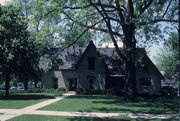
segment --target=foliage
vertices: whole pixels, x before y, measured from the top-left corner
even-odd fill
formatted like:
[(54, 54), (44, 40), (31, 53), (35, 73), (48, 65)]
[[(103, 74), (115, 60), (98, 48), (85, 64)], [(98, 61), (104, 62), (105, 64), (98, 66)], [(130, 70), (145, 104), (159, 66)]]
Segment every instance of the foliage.
[[(13, 4), (20, 7), (23, 12), (29, 19), (29, 27), (30, 31), (34, 31), (34, 35), (38, 41), (45, 44), (47, 48), (48, 47), (55, 47), (53, 46), (60, 47), (65, 47), (70, 45), (68, 44), (74, 43), (76, 36), (80, 34), (82, 32), (83, 28), (78, 26), (74, 24), (69, 20), (63, 17), (65, 16), (61, 15), (62, 9), (61, 7), (54, 3), (54, 1), (49, 0), (43, 1), (45, 0), (15, 0), (17, 1), (13, 1)], [(81, 37), (77, 43), (80, 46), (85, 46), (90, 40), (92, 35), (90, 34), (92, 33), (87, 32), (86, 34)]]
[(60, 96), (64, 94), (65, 93), (65, 89), (63, 88), (57, 88), (56, 90), (54, 89), (47, 89), (38, 88), (34, 89), (30, 89), (26, 91), (29, 93), (50, 93), (54, 95), (55, 96)]
[(70, 46), (75, 44), (81, 47), (83, 47), (87, 45), (91, 39), (92, 37), (92, 33), (88, 32), (79, 37), (79, 35), (83, 33), (84, 28), (80, 26), (75, 25), (72, 21), (67, 19), (63, 16), (61, 12), (62, 8), (53, 2), (53, 1), (49, 0), (43, 1), (45, 0), (14, 0), (16, 1), (12, 1), (12, 4), (21, 8), (21, 10), (25, 15), (27, 19), (28, 17), (28, 28), (35, 40), (41, 45), (40, 49), (42, 54), (41, 57), (46, 59), (46, 55), (44, 55), (43, 50), (46, 48), (53, 48), (55, 47), (60, 49), (55, 53), (54, 53), (47, 59), (50, 61), (46, 61), (47, 65), (44, 69), (43, 67), (43, 71), (46, 71), (50, 69), (57, 69), (57, 64), (61, 63), (62, 62), (57, 62), (57, 55), (61, 52), (66, 48)]
[(6, 94), (8, 95), (9, 82), (13, 76), (13, 78), (15, 77), (19, 80), (25, 83), (25, 89), (29, 88), (28, 87), (28, 82), (31, 78), (33, 80), (39, 79), (37, 74), (40, 74), (40, 70), (38, 69), (39, 55), (39, 46), (37, 42), (36, 42), (33, 37), (31, 32), (30, 34), (28, 30), (28, 21), (24, 14), (21, 12), (20, 8), (16, 7), (12, 5), (9, 5), (5, 6), (0, 6), (0, 13), (1, 11), (0, 20), (0, 36), (1, 40), (0, 47), (1, 59), (0, 57), (1, 65), (0, 64), (1, 71), (3, 76), (6, 81)]
[(33, 88), (26, 91), (29, 93), (51, 93), (55, 91), (54, 89), (45, 89), (39, 88), (33, 89)]
[(80, 88), (80, 86), (78, 89), (77, 87), (75, 91), (77, 95), (81, 95), (86, 93), (86, 90), (84, 88)]
[(60, 87), (56, 89), (56, 92), (59, 93), (65, 93), (67, 91), (65, 87)]
[(164, 76), (169, 79), (171, 79), (177, 81), (178, 81), (178, 75), (179, 55), (178, 57), (179, 50), (178, 33), (171, 33), (171, 34), (167, 42), (158, 54), (159, 55), (155, 56), (155, 60), (157, 64), (156, 64), (159, 69), (164, 72)]

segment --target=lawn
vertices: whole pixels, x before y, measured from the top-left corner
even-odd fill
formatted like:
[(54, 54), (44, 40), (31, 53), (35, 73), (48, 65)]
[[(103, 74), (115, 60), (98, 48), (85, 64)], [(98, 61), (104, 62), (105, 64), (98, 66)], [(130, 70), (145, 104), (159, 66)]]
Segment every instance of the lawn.
[(39, 110), (44, 110), (63, 111), (71, 111), (90, 112), (100, 112), (111, 113), (109, 112), (116, 113), (140, 113), (159, 114), (174, 114), (178, 113), (178, 100), (174, 98), (160, 97), (142, 98), (138, 98), (138, 101), (136, 102), (129, 102), (125, 101), (122, 97), (109, 96), (99, 95), (91, 95), (93, 96), (88, 95), (85, 95), (81, 96), (72, 96), (64, 99), (42, 108)]
[(159, 119), (138, 119), (122, 118), (124, 119), (116, 118), (103, 118), (87, 117), (71, 117), (55, 116), (51, 116), (35, 115), (21, 115), (23, 116), (19, 116), (9, 120), (7, 121), (179, 121), (177, 120), (172, 120), (168, 119), (166, 120), (164, 119), (165, 120)]
[(51, 94), (47, 93), (28, 93), (24, 91), (10, 91), (10, 95), (9, 97), (5, 97), (1, 94), (3, 94), (2, 90), (0, 93), (0, 109), (18, 109), (28, 106), (44, 101), (48, 99), (51, 99), (55, 97)]

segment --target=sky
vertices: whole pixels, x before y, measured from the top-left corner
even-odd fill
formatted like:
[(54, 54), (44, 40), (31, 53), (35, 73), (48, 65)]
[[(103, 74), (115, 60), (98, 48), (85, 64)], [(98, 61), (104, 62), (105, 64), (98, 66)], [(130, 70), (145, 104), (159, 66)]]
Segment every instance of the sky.
[(0, 4), (3, 5), (7, 4), (5, 3), (11, 0), (0, 0)]

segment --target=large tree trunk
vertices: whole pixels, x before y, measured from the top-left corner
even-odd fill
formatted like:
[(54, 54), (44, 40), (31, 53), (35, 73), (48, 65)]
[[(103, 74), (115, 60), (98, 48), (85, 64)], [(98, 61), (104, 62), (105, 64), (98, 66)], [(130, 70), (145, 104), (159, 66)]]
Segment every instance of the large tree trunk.
[(9, 92), (10, 82), (10, 73), (8, 71), (5, 75), (5, 96), (8, 97), (9, 96)]
[(34, 80), (34, 87), (37, 88), (37, 85), (38, 81), (36, 80)]
[(126, 61), (126, 69), (127, 67), (126, 72), (126, 79), (127, 77), (126, 82), (126, 91), (125, 89), (126, 95), (126, 99), (131, 100), (132, 100), (136, 99), (137, 95), (136, 80), (136, 70), (135, 65), (132, 61), (128, 61), (127, 63)]
[(28, 80), (26, 78), (24, 81), (24, 89), (27, 90), (28, 90)]
[(137, 95), (136, 80), (136, 69), (135, 65), (136, 57), (135, 58), (136, 50), (136, 41), (134, 36), (135, 34), (135, 28), (134, 24), (129, 24), (131, 25), (126, 25), (124, 29), (125, 38), (124, 42), (125, 46), (125, 53), (127, 58), (126, 63), (126, 84), (125, 91), (126, 95), (125, 93), (125, 98), (129, 100), (133, 100), (136, 99)]

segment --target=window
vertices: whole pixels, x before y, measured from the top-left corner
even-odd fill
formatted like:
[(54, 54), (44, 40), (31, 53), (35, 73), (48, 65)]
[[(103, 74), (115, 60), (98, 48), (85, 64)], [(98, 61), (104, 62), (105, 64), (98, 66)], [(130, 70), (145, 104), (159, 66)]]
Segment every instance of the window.
[(145, 86), (151, 86), (151, 78), (140, 78), (140, 86), (144, 87)]
[(113, 68), (114, 70), (118, 70), (119, 68), (119, 62), (118, 61), (114, 61), (113, 64)]
[(88, 60), (88, 70), (94, 70), (95, 68), (95, 57), (89, 57)]
[(54, 78), (53, 81), (53, 85), (54, 89), (57, 89), (58, 87), (58, 78)]
[(88, 77), (89, 88), (90, 90), (94, 90), (95, 77)]

